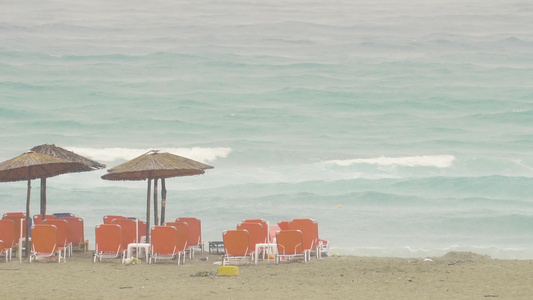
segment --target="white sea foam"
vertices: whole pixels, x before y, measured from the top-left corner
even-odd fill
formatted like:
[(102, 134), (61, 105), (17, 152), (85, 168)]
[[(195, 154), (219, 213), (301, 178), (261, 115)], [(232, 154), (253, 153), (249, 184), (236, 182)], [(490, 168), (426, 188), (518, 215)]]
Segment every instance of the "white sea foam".
[(455, 161), (455, 157), (451, 155), (436, 155), (432, 156), (421, 156), (399, 157), (383, 157), (362, 159), (362, 158), (357, 159), (343, 160), (330, 160), (325, 163), (340, 165), (338, 166), (349, 166), (355, 164), (367, 164), (383, 166), (395, 166), (418, 167), (428, 167), (447, 168), (452, 166), (454, 161)]
[[(153, 149), (143, 149), (121, 148), (90, 148), (72, 147), (73, 146), (65, 148), (78, 154), (98, 161), (109, 162), (120, 160), (129, 160), (139, 156)], [(226, 158), (232, 150), (231, 148), (218, 147), (210, 148), (192, 147), (194, 148), (160, 148), (156, 149), (185, 157), (202, 162), (210, 162), (215, 160), (218, 158)]]

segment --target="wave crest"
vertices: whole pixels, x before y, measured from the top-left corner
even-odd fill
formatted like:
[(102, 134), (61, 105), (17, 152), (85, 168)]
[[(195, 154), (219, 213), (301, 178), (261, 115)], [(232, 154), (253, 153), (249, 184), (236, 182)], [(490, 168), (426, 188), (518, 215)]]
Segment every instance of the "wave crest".
[(447, 168), (452, 166), (456, 158), (452, 155), (436, 155), (432, 156), (420, 156), (398, 157), (383, 157), (362, 159), (362, 158), (357, 159), (343, 160), (330, 160), (325, 163), (340, 165), (338, 166), (349, 166), (355, 164), (367, 164), (383, 166), (395, 166), (418, 167), (428, 167)]
[[(70, 147), (65, 147), (65, 148), (78, 154), (99, 161), (109, 162), (119, 160), (129, 160), (137, 157), (155, 148), (147, 149), (117, 148), (92, 148)], [(226, 158), (232, 150), (231, 148), (218, 147), (210, 148), (192, 147), (194, 148), (156, 148), (159, 150), (182, 156), (191, 159), (206, 163), (216, 160), (218, 158)]]

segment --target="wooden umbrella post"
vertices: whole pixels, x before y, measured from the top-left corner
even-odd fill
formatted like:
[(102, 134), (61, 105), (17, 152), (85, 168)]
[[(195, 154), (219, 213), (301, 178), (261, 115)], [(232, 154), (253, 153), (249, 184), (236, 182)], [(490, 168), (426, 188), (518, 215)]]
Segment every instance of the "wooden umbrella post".
[(150, 241), (150, 203), (151, 185), (151, 180), (152, 179), (148, 178), (147, 197), (147, 206), (146, 225), (146, 243), (149, 243)]
[[(25, 246), (26, 246), (25, 250), (25, 254), (26, 258), (29, 258), (29, 250), (30, 244), (29, 246), (30, 226), (30, 208), (31, 188), (31, 167), (29, 167), (28, 172), (27, 192), (26, 211), (26, 229)], [(21, 247), (21, 245), (18, 246)]]
[(42, 221), (44, 222), (46, 213), (46, 177), (42, 177), (41, 180), (40, 200), (40, 213), (42, 217)]
[(161, 181), (161, 197), (162, 195), (161, 204), (161, 224), (164, 224), (165, 220), (165, 216), (166, 200), (166, 195), (167, 193), (165, 183), (165, 178), (162, 178)]
[(159, 215), (158, 206), (158, 178), (155, 178), (154, 181), (154, 225), (161, 225), (159, 222), (159, 218), (158, 213)]

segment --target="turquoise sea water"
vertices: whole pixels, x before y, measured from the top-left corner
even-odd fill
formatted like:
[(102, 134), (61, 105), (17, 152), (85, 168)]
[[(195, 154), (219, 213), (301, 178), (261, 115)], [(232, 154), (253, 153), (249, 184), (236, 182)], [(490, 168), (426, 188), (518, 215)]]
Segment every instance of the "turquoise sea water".
[[(8, 160), (39, 144), (54, 143), (112, 167), (153, 149), (161, 149), (214, 165), (205, 175), (168, 179), (167, 219), (192, 215), (202, 219), (204, 240), (220, 240), (222, 230), (234, 228), (243, 218), (262, 218), (272, 223), (293, 218), (308, 217), (318, 220), (322, 237), (331, 241), (333, 253), (360, 255), (414, 257), (440, 255), (452, 250), (467, 250), (502, 258), (533, 258), (533, 6), (529, 1), (282, 1), (92, 1), (88, 2), (54, 1), (1, 1), (0, 7), (0, 161)], [(122, 214), (145, 218), (147, 182), (111, 182), (100, 179), (105, 170), (87, 173), (62, 175), (48, 180), (48, 212), (72, 212), (85, 219), (87, 238), (94, 239), (94, 228), (105, 214)], [(0, 183), (0, 212), (25, 210), (26, 183)], [(32, 214), (39, 211), (39, 181), (33, 181)]]

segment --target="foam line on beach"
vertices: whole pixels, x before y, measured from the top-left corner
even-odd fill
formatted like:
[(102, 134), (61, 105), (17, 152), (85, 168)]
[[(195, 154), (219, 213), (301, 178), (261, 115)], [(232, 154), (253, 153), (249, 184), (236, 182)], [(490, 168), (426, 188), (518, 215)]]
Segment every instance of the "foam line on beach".
[(383, 166), (394, 166), (417, 167), (428, 167), (447, 168), (452, 166), (456, 158), (452, 155), (430, 155), (426, 156), (417, 156), (395, 157), (388, 157), (366, 158), (361, 158), (345, 160), (334, 160), (326, 161), (326, 163), (331, 164), (335, 164), (341, 166), (350, 166), (356, 164), (367, 164)]
[(187, 148), (153, 148), (147, 149), (125, 148), (87, 148), (70, 146), (65, 148), (80, 155), (85, 156), (98, 161), (109, 162), (120, 160), (129, 160), (139, 156), (153, 149), (159, 150), (202, 162), (211, 162), (219, 158), (226, 158), (232, 150), (231, 148), (220, 147), (208, 148), (197, 147)]

